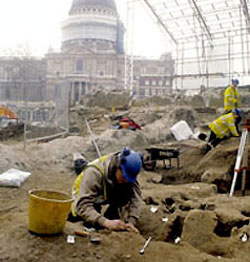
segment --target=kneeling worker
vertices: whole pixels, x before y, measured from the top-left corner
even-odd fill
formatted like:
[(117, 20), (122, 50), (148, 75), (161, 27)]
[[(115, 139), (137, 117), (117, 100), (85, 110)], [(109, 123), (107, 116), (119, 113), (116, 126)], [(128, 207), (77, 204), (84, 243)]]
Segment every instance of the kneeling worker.
[[(128, 148), (124, 148), (122, 152), (106, 155), (99, 158), (88, 164), (77, 178), (74, 184), (72, 193), (75, 200), (72, 206), (72, 210), (68, 220), (71, 221), (76, 221), (83, 220), (84, 223), (98, 228), (103, 227), (112, 230), (125, 230), (138, 233), (139, 232), (135, 225), (139, 217), (140, 213), (141, 192), (140, 187), (137, 181), (137, 176), (142, 168), (142, 158), (140, 154), (132, 151)], [(103, 216), (101, 213), (101, 207), (106, 204), (109, 205)]]
[(211, 131), (208, 143), (205, 150), (205, 153), (209, 152), (212, 148), (212, 147), (216, 147), (220, 142), (226, 139), (231, 136), (235, 136), (235, 137), (239, 136), (238, 127), (238, 123), (239, 123), (238, 119), (241, 119), (242, 110), (240, 109), (233, 109), (232, 112), (227, 114), (223, 115), (212, 122), (208, 127), (212, 130)]

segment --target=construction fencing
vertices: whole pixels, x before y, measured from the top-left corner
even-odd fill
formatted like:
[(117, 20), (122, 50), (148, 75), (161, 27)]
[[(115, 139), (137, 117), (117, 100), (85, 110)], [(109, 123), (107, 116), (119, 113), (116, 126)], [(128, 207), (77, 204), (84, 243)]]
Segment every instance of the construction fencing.
[(16, 134), (20, 141), (23, 139), (25, 144), (29, 142), (40, 141), (48, 141), (53, 139), (64, 135), (68, 133), (69, 127), (69, 83), (66, 82), (55, 85), (54, 90), (54, 99), (50, 100), (36, 101), (29, 101), (24, 96), (22, 100), (14, 101), (10, 100), (12, 99), (7, 100), (0, 96), (0, 105), (10, 109), (16, 115), (18, 124), (23, 124), (24, 127), (23, 134)]

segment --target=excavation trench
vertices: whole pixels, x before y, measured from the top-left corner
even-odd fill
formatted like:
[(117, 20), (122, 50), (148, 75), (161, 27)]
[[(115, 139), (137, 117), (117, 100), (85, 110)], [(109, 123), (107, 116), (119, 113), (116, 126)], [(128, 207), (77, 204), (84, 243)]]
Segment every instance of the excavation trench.
[[(195, 203), (194, 199), (186, 197), (179, 198), (167, 197), (158, 202), (151, 197), (150, 201), (146, 201), (138, 227), (145, 238), (151, 236), (153, 240), (167, 242), (176, 245), (180, 242), (187, 242), (195, 248), (204, 253), (217, 257), (231, 258), (234, 257), (234, 249), (228, 249), (227, 247), (230, 242), (233, 247), (236, 242), (240, 243), (243, 235), (242, 230), (246, 228), (250, 231), (249, 223), (250, 217), (248, 218), (250, 212), (242, 211), (242, 217), (241, 219), (232, 213), (232, 217), (224, 215), (222, 211), (216, 209), (216, 204), (204, 204)], [(153, 206), (157, 208), (157, 212), (153, 213), (151, 210), (153, 202)], [(238, 231), (238, 235), (234, 233)]]

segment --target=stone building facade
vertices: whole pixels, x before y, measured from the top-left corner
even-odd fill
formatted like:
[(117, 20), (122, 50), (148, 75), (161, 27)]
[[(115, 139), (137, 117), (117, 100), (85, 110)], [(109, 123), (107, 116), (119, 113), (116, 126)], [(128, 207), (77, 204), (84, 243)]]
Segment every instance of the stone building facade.
[[(108, 90), (119, 89), (123, 89), (125, 80), (125, 62), (124, 45), (123, 41), (124, 37), (124, 27), (120, 20), (115, 4), (113, 0), (73, 0), (68, 19), (62, 23), (62, 47), (60, 52), (55, 53), (51, 52), (46, 55), (47, 67), (47, 84), (48, 96), (52, 98), (54, 93), (54, 89), (57, 84), (63, 82), (67, 82), (70, 87), (70, 96), (72, 102), (78, 101), (80, 96), (100, 88)], [(170, 54), (166, 54), (160, 59), (152, 59), (134, 58), (133, 63), (133, 95), (138, 96), (163, 95), (172, 91), (172, 80), (174, 72), (174, 64)]]
[(39, 59), (22, 58), (12, 57), (0, 57), (0, 101), (40, 101), (46, 99), (46, 64), (44, 59), (39, 60)]
[[(62, 24), (62, 43), (60, 52), (49, 51), (43, 59), (13, 58), (0, 58), (0, 101), (34, 101), (55, 100), (58, 88), (67, 86), (69, 90), (71, 102), (75, 102), (80, 100), (80, 96), (98, 89), (112, 90), (125, 88), (125, 76), (124, 27), (119, 17), (114, 0), (73, 0), (67, 19)], [(172, 82), (174, 71), (174, 63), (170, 54), (166, 54), (159, 59), (134, 58), (133, 63), (133, 95), (139, 97), (155, 95), (163, 95), (172, 91)]]

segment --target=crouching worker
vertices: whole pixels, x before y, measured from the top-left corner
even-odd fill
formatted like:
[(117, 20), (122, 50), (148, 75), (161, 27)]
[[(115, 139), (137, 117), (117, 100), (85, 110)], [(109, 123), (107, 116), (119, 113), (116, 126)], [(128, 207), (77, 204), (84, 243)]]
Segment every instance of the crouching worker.
[[(74, 200), (71, 213), (69, 216), (68, 220), (73, 222), (83, 220), (85, 226), (92, 226), (96, 228), (106, 228), (112, 230), (125, 230), (138, 233), (139, 231), (135, 226), (140, 214), (141, 192), (137, 178), (142, 166), (142, 158), (140, 154), (132, 151), (128, 148), (124, 148), (122, 152), (106, 155), (99, 158), (88, 164), (77, 178), (73, 186), (72, 192)], [(107, 204), (109, 205), (103, 215), (101, 213), (102, 206)]]
[(209, 152), (212, 148), (217, 146), (220, 142), (226, 139), (231, 136), (235, 136), (235, 137), (239, 136), (238, 126), (239, 122), (238, 119), (242, 120), (241, 119), (242, 111), (241, 109), (233, 109), (232, 112), (227, 114), (223, 115), (212, 122), (209, 126), (211, 130), (210, 136), (208, 142), (205, 149), (205, 153)]

